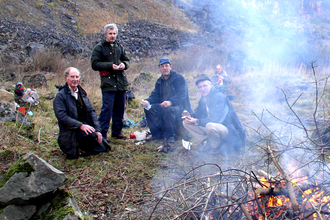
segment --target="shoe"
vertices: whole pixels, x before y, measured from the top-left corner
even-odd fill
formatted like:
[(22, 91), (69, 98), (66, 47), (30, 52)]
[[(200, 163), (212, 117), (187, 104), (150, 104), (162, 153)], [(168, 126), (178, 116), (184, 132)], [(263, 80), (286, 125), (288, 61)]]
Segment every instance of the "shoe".
[(106, 152), (111, 151), (111, 147), (109, 143), (105, 138), (104, 140), (103, 138), (102, 143), (106, 149)]
[(173, 137), (171, 137), (167, 139), (166, 142), (168, 144), (174, 144), (175, 142), (175, 138)]
[(71, 160), (77, 159), (80, 157), (76, 156), (66, 155), (66, 159)]
[(127, 137), (121, 133), (117, 135), (112, 134), (111, 136), (112, 138), (121, 139), (127, 139)]
[(169, 144), (165, 144), (163, 147), (163, 145), (157, 148), (158, 153), (159, 152), (168, 153), (173, 151), (173, 149)]
[(146, 138), (146, 142), (153, 141), (159, 141), (163, 139), (162, 137), (158, 136), (153, 136), (151, 137), (147, 139)]
[(198, 149), (202, 152), (207, 152), (211, 151), (212, 147), (211, 148), (211, 144), (208, 138), (207, 138), (202, 141), (201, 142), (198, 146)]

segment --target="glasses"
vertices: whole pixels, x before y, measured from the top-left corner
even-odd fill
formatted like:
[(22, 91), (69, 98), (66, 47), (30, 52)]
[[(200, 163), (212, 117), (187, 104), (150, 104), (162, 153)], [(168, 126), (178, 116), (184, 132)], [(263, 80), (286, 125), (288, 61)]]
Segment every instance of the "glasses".
[(167, 64), (162, 64), (158, 66), (161, 68), (166, 68), (170, 67), (170, 64), (166, 63)]

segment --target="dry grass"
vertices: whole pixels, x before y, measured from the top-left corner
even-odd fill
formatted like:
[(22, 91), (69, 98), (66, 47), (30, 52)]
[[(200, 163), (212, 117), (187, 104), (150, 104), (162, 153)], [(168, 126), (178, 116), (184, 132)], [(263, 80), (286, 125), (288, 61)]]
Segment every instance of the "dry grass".
[[(41, 104), (33, 109), (34, 115), (31, 119), (35, 125), (34, 131), (19, 131), (15, 124), (1, 125), (0, 130), (0, 158), (2, 162), (0, 172), (4, 173), (19, 157), (28, 152), (34, 152), (54, 166), (65, 173), (69, 180), (64, 186), (70, 190), (78, 201), (79, 207), (90, 216), (97, 219), (104, 215), (117, 219), (140, 219), (147, 215), (143, 210), (144, 204), (153, 205), (151, 198), (153, 192), (152, 183), (153, 178), (157, 179), (161, 178), (165, 183), (166, 176), (192, 166), (204, 160), (180, 147), (170, 154), (157, 153), (156, 149), (160, 143), (155, 143), (136, 146), (132, 140), (110, 140), (114, 150), (108, 153), (71, 161), (67, 160), (59, 148), (56, 141), (58, 133), (57, 121), (53, 113), (52, 100), (47, 100), (45, 95), (58, 92), (53, 85), (64, 84), (63, 70), (69, 66), (74, 66), (81, 70), (82, 74), (81, 84), (86, 91), (98, 114), (102, 104), (98, 73), (91, 70), (89, 58), (75, 58), (68, 60), (58, 59), (56, 53), (44, 54), (44, 58), (52, 54), (57, 60), (49, 62), (51, 69), (55, 70), (48, 82), (49, 88), (37, 89), (41, 97)], [(275, 106), (273, 100), (270, 96), (266, 96), (270, 102), (262, 102), (258, 103), (255, 94), (279, 94), (277, 98), (281, 98), (278, 90), (287, 86), (284, 80), (289, 78), (311, 80), (312, 76), (310, 71), (298, 69), (278, 68), (272, 70), (250, 72), (243, 75), (232, 76), (233, 81), (231, 89), (238, 98), (232, 102), (242, 122), (250, 126), (255, 124), (256, 120), (251, 114), (251, 110), (257, 110)], [(126, 72), (135, 92), (136, 100), (128, 105), (126, 113), (131, 120), (140, 121), (144, 115), (143, 110), (139, 103), (141, 99), (148, 97), (154, 86), (155, 81), (160, 75), (157, 65), (159, 57), (144, 60), (138, 63), (132, 63), (130, 69)], [(195, 81), (197, 74), (204, 73), (210, 76), (214, 73), (214, 64), (223, 61), (218, 58), (207, 62), (194, 62), (192, 58), (195, 54), (190, 51), (185, 53), (172, 54), (168, 56), (172, 60), (173, 69), (182, 73), (185, 77), (188, 84), (192, 107), (196, 108), (200, 96), (195, 85)], [(139, 77), (141, 71), (149, 75), (151, 79), (133, 84), (135, 78)], [(124, 134), (128, 135), (139, 128), (123, 129)], [(320, 78), (325, 77), (328, 69), (320, 70)], [(304, 98), (304, 101), (312, 98), (312, 94)], [(264, 90), (258, 90), (260, 85), (264, 85)], [(255, 136), (248, 130), (249, 138)], [(307, 103), (296, 103), (301, 106)], [(272, 81), (273, 85), (265, 85)], [(137, 211), (127, 211), (127, 208)], [(251, 91), (258, 91), (252, 95)], [(297, 94), (295, 90), (293, 97)], [(35, 69), (40, 70), (41, 66)]]
[[(133, 0), (133, 1), (126, 0), (122, 1), (118, 0), (108, 1), (107, 0), (93, 1), (89, 0), (75, 1), (70, 0), (65, 3), (62, 1), (56, 1), (46, 4), (42, 1), (27, 1), (19, 0), (17, 1), (10, 0), (6, 1), (0, 1), (0, 14), (9, 17), (14, 17), (22, 21), (29, 22), (38, 25), (44, 25), (49, 18), (52, 22), (55, 20), (63, 20), (62, 12), (65, 8), (65, 14), (73, 16), (77, 22), (77, 29), (80, 34), (97, 33), (102, 31), (105, 24), (110, 23), (126, 23), (130, 21), (145, 20), (170, 26), (176, 29), (193, 31), (197, 27), (185, 17), (184, 13), (169, 2), (165, 1), (150, 0), (146, 1)], [(59, 17), (59, 19), (51, 19), (44, 13), (41, 12), (44, 10), (50, 10), (53, 17)], [(72, 21), (68, 19), (65, 21), (69, 23)]]

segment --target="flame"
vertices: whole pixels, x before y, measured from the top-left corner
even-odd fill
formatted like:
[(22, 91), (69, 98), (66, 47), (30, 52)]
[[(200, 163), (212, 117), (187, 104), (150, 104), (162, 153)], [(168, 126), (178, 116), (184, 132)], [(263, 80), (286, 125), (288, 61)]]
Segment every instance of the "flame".
[[(270, 195), (252, 195), (251, 193), (251, 198), (258, 197), (258, 204), (255, 202), (250, 202), (246, 204), (246, 208), (254, 219), (262, 220), (267, 219), (274, 220), (284, 218), (282, 214), (292, 207), (290, 200), (287, 196), (281, 195), (276, 196)], [(330, 210), (330, 195), (324, 195), (325, 191), (321, 190), (317, 185), (312, 188), (306, 190), (301, 193), (300, 188), (298, 191), (298, 186), (308, 182), (308, 176), (302, 177), (298, 176), (292, 180), (292, 183), (295, 188), (296, 193), (296, 197), (300, 197), (299, 204), (301, 210), (306, 210), (310, 209), (312, 213), (315, 209), (315, 207), (323, 207), (329, 214)], [(262, 188), (266, 189), (270, 187), (276, 188), (286, 188), (286, 183), (284, 180), (280, 181), (273, 181), (275, 180), (267, 181), (266, 177), (261, 177), (259, 181), (263, 184)], [(319, 219), (321, 214), (314, 214), (308, 218), (314, 220)], [(261, 210), (264, 210), (265, 213), (259, 213), (260, 211), (259, 206), (261, 206)], [(305, 216), (297, 216), (297, 220), (302, 218)], [(297, 171), (297, 175), (302, 173)], [(323, 218), (326, 219), (327, 215)]]

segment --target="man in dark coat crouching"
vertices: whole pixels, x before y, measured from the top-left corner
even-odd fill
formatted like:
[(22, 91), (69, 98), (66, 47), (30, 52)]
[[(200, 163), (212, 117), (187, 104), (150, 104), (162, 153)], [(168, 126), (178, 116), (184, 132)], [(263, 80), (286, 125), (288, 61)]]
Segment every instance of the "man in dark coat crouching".
[(102, 139), (101, 130), (93, 107), (87, 96), (87, 94), (79, 84), (80, 76), (80, 71), (74, 67), (70, 67), (65, 70), (65, 77), (66, 85), (59, 87), (59, 92), (56, 96), (53, 103), (54, 110), (59, 126), (59, 130), (58, 143), (61, 149), (66, 155), (68, 159), (77, 159), (79, 156), (79, 149), (91, 154), (96, 154), (108, 151), (110, 147), (106, 140)]
[(196, 81), (196, 85), (201, 93), (201, 98), (197, 107), (194, 113), (185, 112), (181, 115), (184, 117), (183, 125), (192, 135), (196, 139), (201, 142), (206, 142), (206, 148), (211, 151), (216, 152), (224, 152), (236, 151), (245, 145), (245, 141), (246, 135), (243, 127), (237, 116), (235, 111), (232, 105), (226, 96), (213, 87), (210, 78), (203, 76)]

